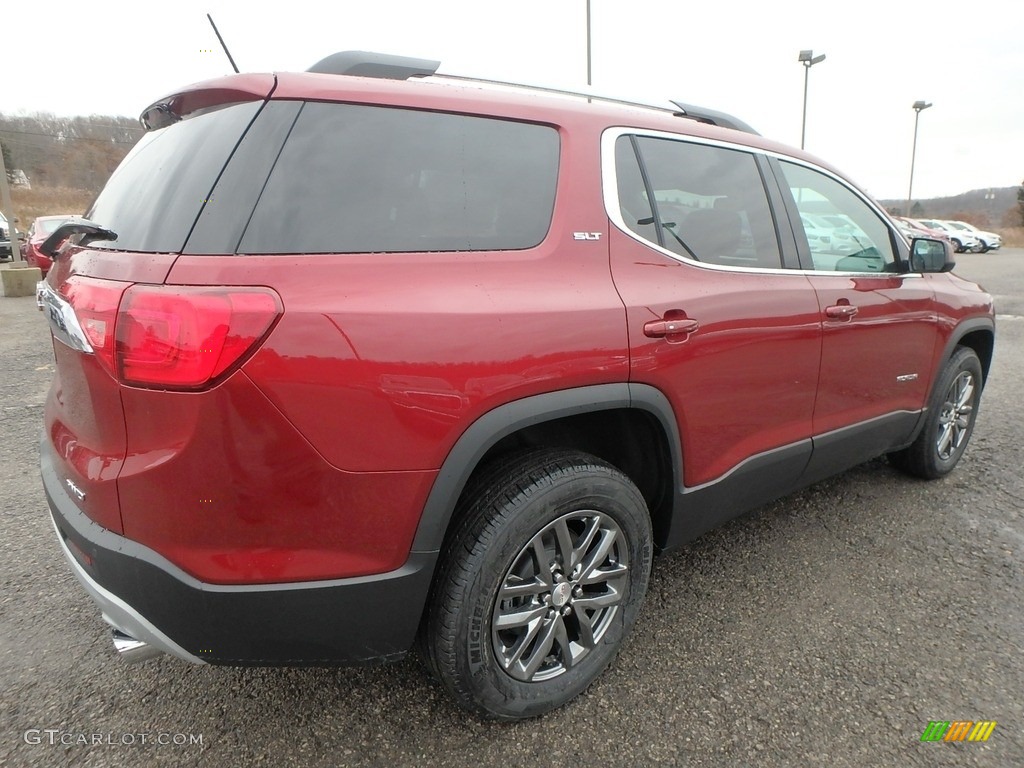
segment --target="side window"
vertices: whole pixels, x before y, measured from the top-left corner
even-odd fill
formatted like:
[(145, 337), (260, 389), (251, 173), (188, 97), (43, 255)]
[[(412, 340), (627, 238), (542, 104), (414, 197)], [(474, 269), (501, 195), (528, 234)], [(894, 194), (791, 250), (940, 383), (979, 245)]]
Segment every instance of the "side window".
[(238, 249), (243, 253), (363, 253), (505, 250), (533, 248), (545, 238), (552, 218), (559, 161), (559, 135), (551, 126), (473, 116), (375, 106), (312, 102), (304, 105), (269, 177)]
[(637, 137), (636, 144), (646, 182), (646, 199), (652, 199), (656, 238), (635, 229), (640, 235), (686, 258), (713, 264), (742, 267), (781, 268), (781, 260), (774, 222), (762, 179), (754, 156), (747, 152), (663, 138)]
[(615, 155), (618, 198), (621, 216), (626, 225), (639, 236), (652, 242), (662, 244), (659, 238), (654, 216), (631, 139), (627, 136), (621, 136), (616, 140)]
[(894, 253), (889, 228), (867, 203), (846, 187), (827, 175), (797, 164), (781, 162), (786, 182), (800, 215), (799, 222), (806, 237), (814, 270), (853, 272), (895, 272), (896, 257)]

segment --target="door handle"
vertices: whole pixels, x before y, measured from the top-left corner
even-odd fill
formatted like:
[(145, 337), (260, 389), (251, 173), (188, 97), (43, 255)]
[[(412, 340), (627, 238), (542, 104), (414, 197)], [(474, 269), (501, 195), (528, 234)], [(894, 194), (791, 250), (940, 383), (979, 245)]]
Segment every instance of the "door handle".
[(827, 307), (824, 312), (828, 318), (845, 320), (853, 318), (858, 312), (858, 307), (848, 304), (840, 304)]
[(659, 338), (677, 334), (689, 334), (699, 330), (699, 322), (695, 320), (686, 318), (680, 318), (678, 319), (667, 319), (655, 320), (645, 323), (643, 327), (644, 335), (651, 338)]

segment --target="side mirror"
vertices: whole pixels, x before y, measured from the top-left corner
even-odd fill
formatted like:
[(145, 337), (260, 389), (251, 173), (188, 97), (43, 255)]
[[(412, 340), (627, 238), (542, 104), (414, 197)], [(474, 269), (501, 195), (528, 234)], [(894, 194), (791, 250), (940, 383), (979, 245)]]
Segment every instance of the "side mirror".
[(926, 273), (936, 273), (950, 271), (956, 266), (952, 256), (952, 250), (947, 242), (925, 238), (914, 238), (911, 243), (910, 264), (911, 271)]

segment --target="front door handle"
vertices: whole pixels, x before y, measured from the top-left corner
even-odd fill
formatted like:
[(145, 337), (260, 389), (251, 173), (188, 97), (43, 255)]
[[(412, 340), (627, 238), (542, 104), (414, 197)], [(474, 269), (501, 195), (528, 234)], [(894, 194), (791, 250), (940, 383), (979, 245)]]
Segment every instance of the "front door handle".
[(848, 304), (840, 304), (827, 307), (825, 311), (827, 318), (844, 320), (853, 318), (858, 312), (858, 307)]
[(686, 318), (680, 318), (678, 319), (667, 319), (655, 320), (645, 323), (643, 327), (644, 335), (651, 338), (659, 338), (679, 334), (689, 334), (699, 330), (699, 322), (695, 320)]

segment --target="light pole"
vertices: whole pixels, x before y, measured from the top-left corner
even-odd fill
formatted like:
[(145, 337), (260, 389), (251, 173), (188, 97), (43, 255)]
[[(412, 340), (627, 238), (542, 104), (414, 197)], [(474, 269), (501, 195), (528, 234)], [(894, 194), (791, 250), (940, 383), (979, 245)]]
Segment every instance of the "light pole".
[(586, 0), (586, 21), (587, 31), (586, 44), (587, 66), (587, 84), (589, 88), (592, 84), (591, 31), (591, 0)]
[(919, 99), (912, 106), (915, 112), (914, 136), (913, 140), (912, 157), (905, 216), (911, 217), (912, 190), (915, 160), (916, 158), (916, 146), (918, 127), (920, 112), (934, 105)]
[(805, 145), (806, 116), (807, 112), (807, 98), (809, 74), (809, 69), (814, 65), (826, 59), (825, 53), (815, 57), (812, 50), (801, 50), (798, 59), (805, 66), (805, 77), (803, 107), (803, 113), (801, 137), (801, 150)]

